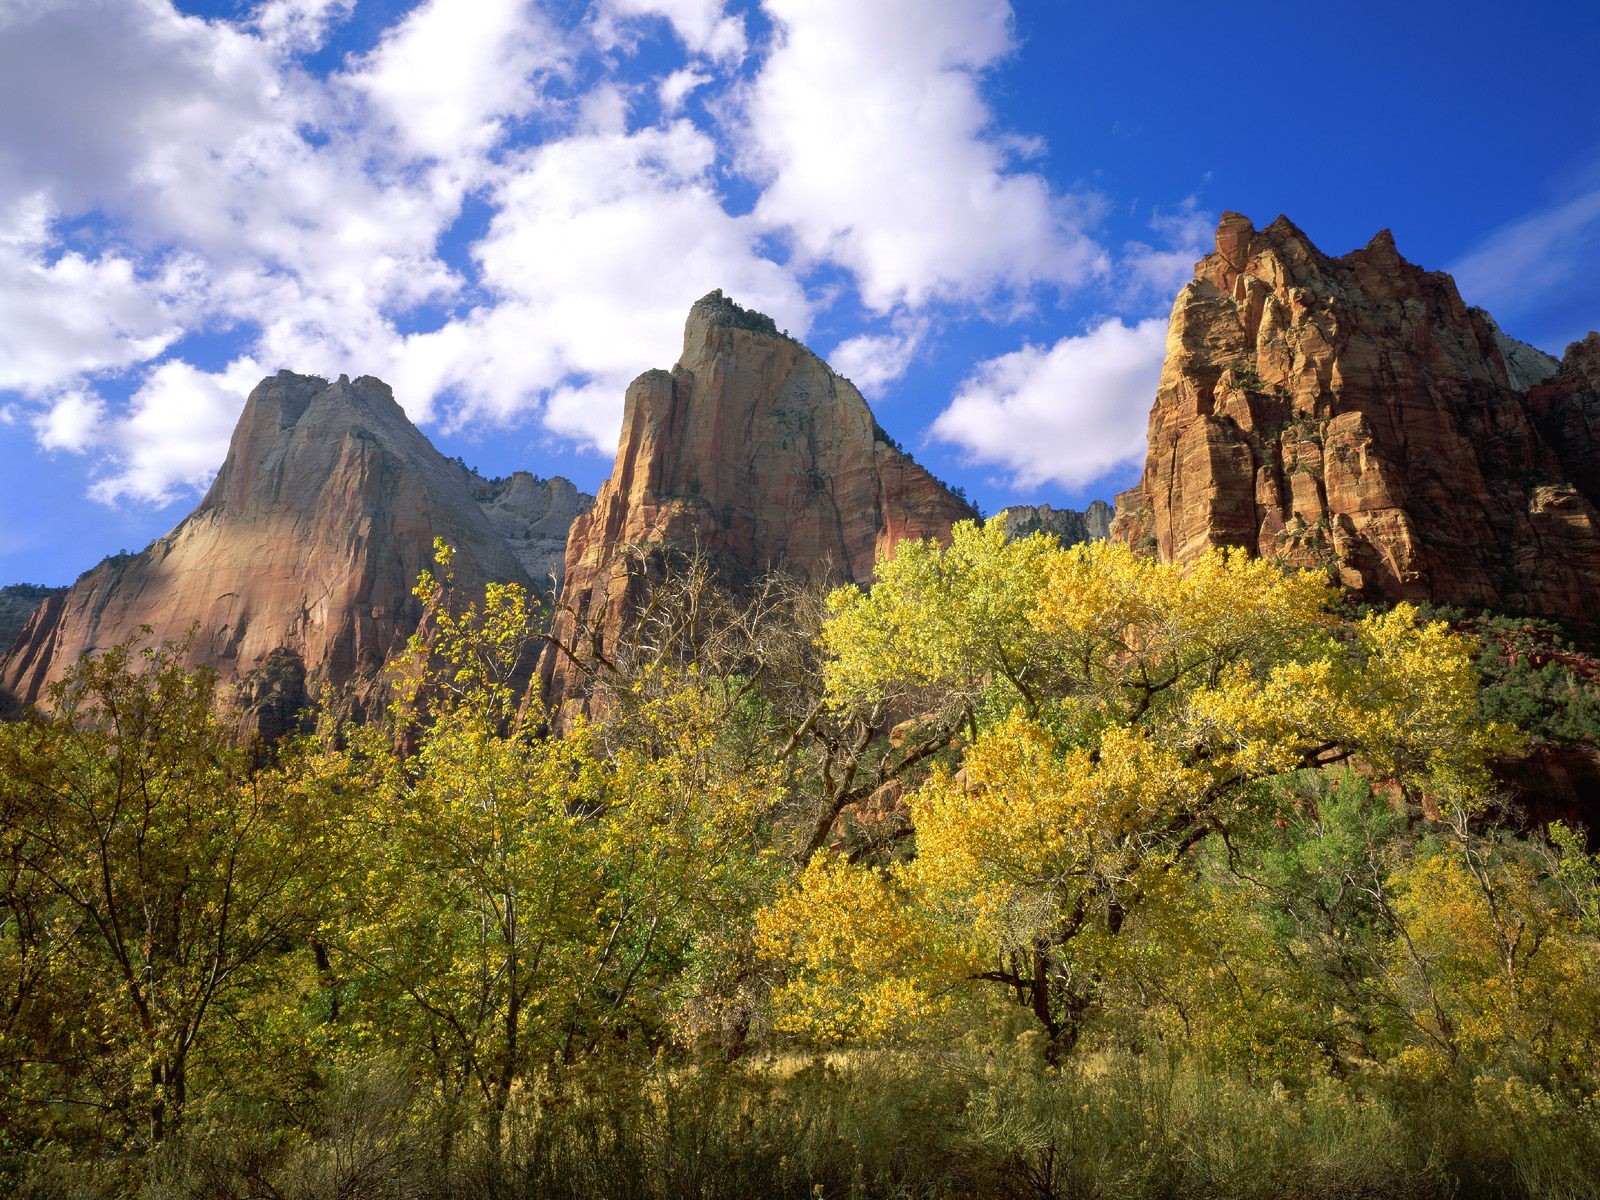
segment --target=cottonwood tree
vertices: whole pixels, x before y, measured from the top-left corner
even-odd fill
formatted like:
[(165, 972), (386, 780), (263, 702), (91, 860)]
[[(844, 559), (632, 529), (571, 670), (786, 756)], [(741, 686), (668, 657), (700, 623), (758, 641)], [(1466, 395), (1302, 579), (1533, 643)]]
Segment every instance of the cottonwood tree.
[(47, 711), (0, 727), (0, 833), (5, 839), (13, 959), (20, 969), (11, 1009), (31, 1006), (34, 1041), (9, 1053), (34, 1055), (28, 1071), (42, 1103), (85, 1106), (129, 1117), (141, 1114), (151, 1144), (182, 1123), (195, 1071), (238, 1027), (243, 1000), (260, 987), (284, 949), (304, 938), (317, 920), (325, 879), (316, 812), (274, 775), (257, 773), (216, 714), (212, 673), (185, 670), (186, 645), (137, 648), (129, 641), (81, 662), (49, 691)]
[(506, 1112), (519, 1085), (602, 1044), (659, 1039), (676, 983), (702, 946), (735, 931), (759, 891), (765, 777), (724, 753), (718, 698), (662, 661), (626, 707), (630, 738), (608, 747), (602, 723), (579, 719), (552, 733), (542, 711), (525, 701), (516, 682), (535, 627), (521, 587), (492, 585), (481, 602), (466, 603), (453, 591), (447, 547), (439, 547), (440, 576), (424, 575), (417, 590), (430, 616), (398, 672), (397, 738), (374, 730), (351, 744), (368, 777), (352, 831), (352, 850), (365, 867), (345, 896), (351, 918), (335, 946), (345, 970), (361, 979), (377, 1036), (431, 1061), (440, 1092), (449, 1100), (473, 1099), (486, 1115), (489, 1143), (498, 1150)]
[(957, 526), (951, 546), (901, 546), (869, 593), (843, 592), (826, 633), (829, 684), (841, 703), (940, 696), (962, 710), (969, 734), (958, 771), (942, 767), (908, 798), (916, 856), (881, 867), (818, 856), (788, 893), (760, 917), (762, 946), (791, 973), (774, 998), (784, 1026), (816, 1034), (892, 1034), (929, 1021), (975, 987), (997, 988), (1031, 1012), (1057, 1050), (1075, 1042), (1126, 924), (1207, 839), (1271, 816), (1269, 780), (1355, 760), (1410, 802), (1465, 806), (1485, 787), (1488, 757), (1511, 744), (1511, 733), (1479, 719), (1470, 645), (1440, 625), (1419, 626), (1407, 607), (1346, 625), (1329, 616), (1323, 581), (1232, 552), (1215, 551), (1184, 570), (1106, 543), (1063, 549), (1044, 535), (1007, 543), (999, 523)]

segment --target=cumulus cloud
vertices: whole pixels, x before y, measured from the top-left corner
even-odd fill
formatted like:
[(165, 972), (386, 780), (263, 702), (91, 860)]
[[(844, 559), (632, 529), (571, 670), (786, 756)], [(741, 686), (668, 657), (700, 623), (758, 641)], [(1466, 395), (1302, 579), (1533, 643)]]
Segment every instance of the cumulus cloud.
[(507, 121), (532, 111), (541, 101), (536, 77), (559, 69), (568, 56), (564, 40), (537, 5), (527, 0), (474, 0), (469, 5), (453, 0), (425, 0), (389, 31), (346, 81), (368, 98), (411, 156), (446, 161), (481, 155), (501, 139)]
[[(319, 73), (310, 57), (356, 10), (351, 0), (263, 0), (233, 21), (187, 16), (165, 0), (0, 0), (0, 391), (44, 447), (94, 455), (97, 498), (161, 502), (203, 485), (222, 458), (232, 421), (257, 375), (276, 369), (380, 374), (417, 421), (508, 426), (536, 417), (555, 438), (610, 452), (627, 382), (640, 370), (674, 361), (688, 305), (716, 287), (804, 336), (816, 310), (844, 289), (889, 320), (836, 346), (833, 362), (870, 392), (902, 378), (944, 302), (979, 304), (989, 318), (1108, 275), (1108, 257), (1089, 234), (1098, 202), (1055, 189), (1039, 171), (1040, 139), (999, 127), (982, 91), (986, 75), (1015, 48), (1008, 5), (987, 0), (764, 0), (772, 35), (753, 46), (746, 21), (722, 0), (600, 0), (588, 7), (530, 0), (420, 0), (379, 34), (372, 48)], [(985, 363), (940, 422), (951, 431), (985, 398), (1021, 419), (1062, 347), (1108, 335), (1104, 326), (1083, 338)], [(1130, 287), (1154, 288), (1170, 276), (1186, 230), (1181, 212), (1123, 253)], [(652, 26), (681, 42), (654, 77), (627, 55)], [(186, 333), (222, 335), (231, 364), (213, 372), (186, 360)], [(1107, 372), (1081, 356), (1068, 363), (1096, 388), (1109, 386)], [(1011, 462), (973, 432), (973, 455)]]
[[(347, 5), (289, 0), (256, 9), (253, 25), (201, 20), (180, 14), (163, 0), (54, 0), (0, 8), (0, 386), (36, 395), (156, 361), (190, 328), (235, 329), (266, 358), (302, 369), (326, 369), (383, 357), (398, 339), (393, 317), (454, 293), (461, 283), (437, 255), (437, 239), (457, 214), (467, 181), (441, 172), (409, 170), (403, 180), (373, 167), (390, 140), (386, 124), (362, 125), (344, 102), (353, 85), (310, 79), (284, 57), (287, 48), (308, 46)], [(128, 420), (107, 420), (102, 449), (124, 465), (100, 495), (161, 497), (196, 477), (189, 445), (176, 431), (165, 476), (154, 413), (135, 409)], [(491, 128), (508, 105), (503, 91), (471, 92), (446, 122), (453, 129)], [(380, 116), (395, 89), (383, 89), (393, 38), (356, 66)], [(170, 376), (157, 373), (142, 393), (149, 403), (181, 403)], [(472, 7), (481, 28), (489, 5)]]
[(283, 51), (311, 51), (321, 47), (331, 26), (347, 18), (355, 8), (355, 0), (267, 0), (255, 10), (253, 24), (265, 41)]
[(82, 391), (74, 390), (55, 397), (48, 408), (34, 417), (32, 423), (38, 443), (47, 450), (60, 450), (75, 454), (83, 454), (102, 440), (106, 406), (99, 398)]
[(464, 322), (408, 341), (398, 372), (419, 366), (455, 393), (460, 405), (455, 419), (509, 420), (543, 398), (545, 424), (558, 433), (607, 452), (614, 448), (625, 384), (644, 368), (670, 364), (680, 350), (683, 319), (693, 301), (718, 286), (801, 335), (809, 325), (810, 307), (794, 276), (759, 253), (760, 228), (750, 218), (731, 216), (712, 186), (716, 147), (702, 131), (683, 120), (630, 132), (612, 127), (554, 141), (515, 157), (493, 195), (496, 214), (474, 252), (481, 280), (495, 300), (473, 311)]
[(1033, 489), (1051, 482), (1075, 490), (1138, 461), (1143, 454), (1148, 412), (1157, 387), (1165, 343), (1166, 321), (1152, 317), (1130, 327), (1119, 320), (1108, 320), (1083, 335), (1063, 338), (1049, 348), (1030, 346), (980, 364), (932, 426), (933, 436), (963, 449), (969, 461), (1004, 469), (1019, 488)]
[(920, 322), (902, 322), (898, 330), (885, 334), (861, 334), (841, 342), (828, 357), (829, 364), (837, 373), (851, 380), (865, 396), (874, 396), (886, 385), (900, 379), (908, 369), (927, 331), (927, 323)]
[(664, 114), (668, 116), (676, 115), (682, 108), (689, 95), (712, 81), (713, 75), (691, 68), (684, 68), (668, 74), (658, 86), (658, 99)]
[(163, 351), (182, 331), (171, 309), (170, 293), (181, 290), (181, 277), (170, 269), (152, 276), (140, 272), (128, 258), (112, 252), (91, 258), (70, 250), (51, 259), (46, 199), (37, 193), (14, 202), (9, 212), (0, 213), (0, 387), (35, 396), (66, 385), (81, 376), (144, 361)]
[(159, 503), (170, 499), (180, 489), (196, 489), (209, 482), (225, 456), (230, 436), (249, 390), (264, 374), (258, 362), (243, 356), (221, 372), (208, 373), (181, 361), (167, 361), (151, 372), (134, 396), (127, 412), (104, 425), (101, 438), (115, 447), (111, 461), (112, 473), (92, 484), (91, 496), (108, 504), (126, 498)]
[(597, 36), (605, 43), (617, 44), (625, 40), (621, 26), (631, 18), (646, 17), (664, 18), (690, 52), (717, 60), (736, 62), (745, 55), (749, 43), (743, 17), (727, 13), (725, 0), (602, 0)]
[(852, 0), (766, 0), (778, 39), (744, 98), (743, 160), (763, 186), (756, 215), (788, 233), (803, 260), (836, 262), (853, 273), (866, 305), (879, 312), (938, 299), (978, 299), (1002, 287), (1025, 289), (1037, 284), (1071, 287), (1105, 270), (1105, 255), (1084, 230), (1094, 203), (1058, 193), (1042, 175), (1013, 169), (1011, 139), (994, 128), (994, 116), (981, 94), (981, 74), (1009, 54), (1013, 45), (1009, 6), (981, 0), (893, 0), (871, 5)]

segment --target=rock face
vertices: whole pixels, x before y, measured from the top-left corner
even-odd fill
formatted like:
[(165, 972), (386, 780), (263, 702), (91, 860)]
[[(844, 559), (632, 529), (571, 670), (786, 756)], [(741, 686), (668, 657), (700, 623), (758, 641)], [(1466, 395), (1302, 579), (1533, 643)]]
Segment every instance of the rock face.
[[(876, 556), (906, 538), (946, 537), (955, 521), (976, 517), (975, 511), (896, 447), (876, 423), (859, 391), (798, 342), (778, 332), (770, 318), (738, 307), (718, 291), (697, 302), (690, 311), (677, 366), (643, 373), (628, 389), (616, 463), (590, 511), (574, 521), (567, 547), (563, 604), (600, 627), (603, 649), (616, 646), (645, 581), (629, 570), (626, 547), (644, 547), (661, 554), (697, 550), (706, 554), (724, 578), (736, 584), (776, 567), (858, 581), (870, 579)], [(575, 699), (580, 679), (567, 658), (551, 651), (541, 667), (551, 701)], [(558, 613), (553, 635), (570, 644), (577, 622), (571, 610)]]
[(26, 584), (16, 584), (0, 588), (0, 653), (11, 646), (34, 611), (44, 601), (53, 595), (65, 591), (65, 588)]
[(421, 608), (410, 592), (420, 571), (431, 564), (433, 538), (440, 535), (455, 547), (458, 584), (474, 591), (490, 580), (536, 583), (531, 570), (545, 567), (554, 553), (552, 525), (585, 500), (564, 481), (544, 483), (524, 474), (491, 483), (441, 455), (409, 421), (385, 384), (373, 378), (327, 380), (281, 372), (253, 389), (235, 431), (226, 460), (200, 506), (173, 530), (140, 553), (107, 559), (39, 608), (0, 665), (0, 684), (16, 701), (33, 702), (84, 653), (102, 650), (151, 626), (155, 638), (181, 638), (197, 625), (190, 660), (216, 668), (223, 682), (236, 682), (246, 710), (261, 709), (262, 728), (282, 723), (323, 684), (348, 690), (358, 712), (371, 697), (378, 670), (417, 626)]
[(1040, 531), (1054, 534), (1064, 547), (1108, 538), (1114, 514), (1112, 507), (1103, 500), (1095, 500), (1082, 512), (1069, 509), (1054, 509), (1048, 504), (1033, 506), (1010, 506), (1002, 511), (1007, 539), (1018, 539)]
[(528, 577), (541, 592), (553, 592), (552, 580), (559, 584), (564, 568), (568, 532), (574, 520), (591, 506), (595, 498), (579, 491), (569, 480), (558, 476), (545, 480), (521, 470), (501, 479), (485, 480), (469, 472), (469, 490), (496, 532), (505, 541)]
[(1139, 485), (1117, 498), (1113, 537), (1172, 560), (1190, 561), (1210, 546), (1233, 545), (1298, 566), (1321, 566), (1355, 593), (1540, 614), (1585, 627), (1595, 622), (1600, 572), (1600, 335), (1571, 347), (1563, 364), (1505, 336), (1482, 311), (1466, 307), (1449, 275), (1424, 270), (1402, 259), (1387, 231), (1340, 259), (1324, 255), (1285, 217), (1258, 232), (1244, 216), (1228, 213), (1218, 227), (1215, 252), (1203, 259), (1173, 307), (1162, 379), (1150, 418), (1147, 462)]

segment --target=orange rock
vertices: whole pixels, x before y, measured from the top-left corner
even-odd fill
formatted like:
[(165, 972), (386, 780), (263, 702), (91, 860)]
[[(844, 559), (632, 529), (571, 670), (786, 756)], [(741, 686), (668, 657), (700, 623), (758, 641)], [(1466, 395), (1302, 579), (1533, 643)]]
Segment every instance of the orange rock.
[[(598, 622), (603, 651), (615, 648), (641, 596), (645, 579), (629, 572), (625, 547), (649, 548), (658, 566), (667, 551), (705, 552), (723, 578), (738, 585), (774, 567), (862, 582), (870, 579), (876, 556), (905, 538), (947, 537), (954, 522), (977, 514), (889, 441), (856, 388), (798, 342), (778, 332), (770, 318), (741, 308), (717, 291), (694, 304), (686, 323), (682, 356), (672, 370), (648, 370), (628, 388), (616, 464), (589, 513), (574, 521), (567, 546), (563, 606)], [(550, 700), (557, 705), (580, 695), (582, 676), (567, 657), (552, 649), (541, 667)], [(571, 611), (558, 614), (553, 635), (570, 645), (578, 622)]]
[(1260, 230), (1231, 212), (1218, 225), (1216, 251), (1202, 260), (1174, 304), (1163, 373), (1150, 419), (1146, 465), (1139, 485), (1117, 498), (1112, 537), (1170, 560), (1191, 561), (1210, 546), (1232, 545), (1300, 567), (1318, 567), (1358, 594), (1538, 613), (1577, 624), (1594, 623), (1600, 578), (1600, 334), (1572, 347), (1565, 365), (1501, 333), (1487, 314), (1464, 305), (1451, 278), (1404, 261), (1387, 230), (1340, 259), (1325, 256), (1285, 217)]
[[(471, 595), (492, 579), (538, 585), (531, 573), (550, 559), (547, 525), (571, 519), (543, 509), (586, 501), (561, 480), (545, 484), (525, 475), (489, 482), (441, 455), (407, 418), (385, 383), (369, 377), (334, 382), (280, 371), (251, 391), (225, 461), (201, 505), (172, 531), (137, 554), (109, 558), (40, 606), (0, 665), (0, 684), (16, 701), (34, 702), (84, 654), (106, 649), (150, 626), (154, 639), (179, 639), (195, 630), (190, 662), (214, 667), (225, 684), (265, 670), (286, 705), (315, 693), (321, 684), (350, 689), (358, 708), (371, 699), (378, 671), (416, 627), (421, 614), (411, 590), (422, 568), (431, 566), (435, 535), (455, 546), (457, 582)], [(261, 691), (257, 678), (242, 691)]]

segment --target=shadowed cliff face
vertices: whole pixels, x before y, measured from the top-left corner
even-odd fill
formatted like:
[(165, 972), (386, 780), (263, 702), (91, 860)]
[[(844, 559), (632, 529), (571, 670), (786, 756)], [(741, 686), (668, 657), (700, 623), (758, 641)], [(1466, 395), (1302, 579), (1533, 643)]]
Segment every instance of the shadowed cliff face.
[(1465, 306), (1449, 276), (1406, 263), (1385, 231), (1364, 248), (1335, 259), (1322, 254), (1284, 217), (1258, 232), (1245, 217), (1225, 214), (1215, 247), (1174, 303), (1162, 380), (1150, 417), (1148, 457), (1140, 485), (1117, 498), (1112, 537), (1170, 559), (1190, 561), (1212, 545), (1232, 545), (1297, 566), (1326, 568), (1340, 584), (1366, 595), (1535, 613), (1591, 626), (1600, 589), (1600, 436), (1600, 336), (1569, 349), (1564, 365), (1502, 334), (1484, 312)]
[(1007, 538), (1018, 539), (1040, 532), (1053, 534), (1064, 547), (1107, 539), (1114, 514), (1111, 506), (1102, 500), (1094, 500), (1086, 510), (1056, 509), (1047, 504), (1009, 506), (1002, 511)]
[(283, 372), (258, 384), (245, 405), (224, 464), (200, 506), (171, 532), (138, 554), (107, 559), (39, 608), (0, 667), (0, 684), (18, 701), (33, 702), (83, 654), (104, 649), (151, 626), (155, 640), (194, 635), (191, 662), (214, 667), (225, 682), (245, 680), (246, 702), (269, 673), (280, 708), (301, 686), (281, 682), (298, 672), (311, 692), (323, 683), (350, 688), (357, 703), (370, 698), (378, 670), (417, 626), (421, 610), (411, 591), (421, 570), (431, 565), (433, 539), (439, 535), (455, 547), (457, 580), (471, 595), (492, 579), (537, 584), (529, 569), (552, 562), (548, 525), (585, 501), (563, 480), (546, 485), (525, 475), (491, 483), (443, 457), (409, 421), (385, 383), (368, 377), (334, 382)]
[[(574, 522), (567, 548), (564, 605), (599, 621), (603, 649), (614, 648), (642, 591), (644, 578), (629, 573), (628, 547), (705, 552), (724, 579), (738, 584), (775, 567), (863, 582), (870, 578), (876, 556), (905, 538), (947, 537), (951, 525), (976, 513), (887, 440), (858, 391), (801, 344), (779, 333), (769, 318), (743, 309), (715, 292), (693, 305), (686, 325), (682, 357), (672, 369), (644, 373), (629, 386), (615, 467), (589, 513)], [(581, 679), (565, 656), (551, 652), (542, 667), (551, 700), (558, 703), (575, 695)], [(554, 636), (569, 645), (577, 625), (571, 612), (558, 613)]]

